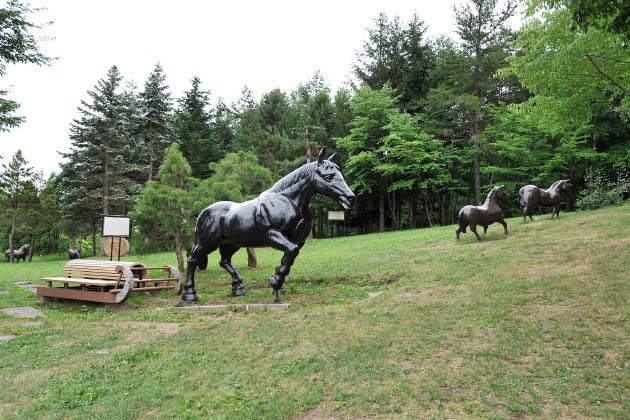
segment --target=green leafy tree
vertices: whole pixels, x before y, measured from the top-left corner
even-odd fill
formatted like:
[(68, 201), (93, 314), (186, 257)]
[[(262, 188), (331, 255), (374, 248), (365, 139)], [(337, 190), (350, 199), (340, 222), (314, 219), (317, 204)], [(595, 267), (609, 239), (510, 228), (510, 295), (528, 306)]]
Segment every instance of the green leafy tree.
[[(3, 172), (0, 173), (0, 186), (2, 202), (2, 217), (7, 223), (9, 227), (9, 235), (8, 233), (10, 256), (10, 262), (14, 262), (13, 253), (15, 244), (14, 240), (20, 229), (28, 225), (29, 216), (31, 216), (37, 207), (39, 201), (35, 183), (40, 180), (39, 176), (35, 174), (32, 167), (28, 166), (28, 162), (24, 158), (20, 149), (13, 156), (11, 160), (8, 164), (2, 164)], [(32, 255), (32, 250), (35, 242), (31, 242), (31, 250), (29, 254), (29, 262)], [(34, 235), (31, 235), (31, 241), (34, 241)]]
[(588, 30), (589, 28), (602, 29), (614, 34), (627, 38), (630, 33), (630, 4), (624, 0), (530, 0), (528, 12), (531, 14), (540, 9), (545, 8), (551, 9), (565, 7), (571, 13), (572, 21), (572, 28), (577, 29)]
[[(411, 228), (416, 228), (417, 207), (419, 195), (421, 196), (428, 226), (432, 226), (434, 222), (434, 206), (442, 203), (438, 195), (453, 184), (447, 165), (448, 158), (445, 154), (440, 141), (419, 130), (418, 118), (405, 113), (391, 113), (390, 122), (384, 127), (389, 133), (384, 139), (383, 145), (379, 153), (385, 155), (385, 159), (380, 160), (376, 171), (392, 181), (388, 189), (388, 194), (404, 194), (408, 196), (409, 208), (409, 224)], [(442, 215), (440, 222), (444, 221), (444, 209), (438, 209), (438, 213)], [(395, 199), (389, 199), (387, 203), (396, 203)], [(395, 209), (390, 207), (390, 211), (395, 214)]]
[(549, 170), (561, 171), (562, 176), (578, 180), (586, 176), (588, 180), (599, 167), (622, 168), (623, 173), (630, 166), (627, 151), (630, 146), (627, 135), (629, 115), (628, 53), (621, 36), (609, 31), (592, 28), (587, 31), (571, 28), (572, 15), (569, 10), (562, 9), (549, 13), (543, 13), (540, 19), (534, 19), (523, 28), (514, 45), (523, 52), (510, 58), (508, 67), (498, 72), (502, 76), (516, 75), (535, 96), (522, 104), (510, 108), (521, 118), (528, 119), (529, 122), (560, 141), (550, 162)]
[[(345, 169), (352, 188), (357, 194), (366, 196), (368, 202), (366, 206), (368, 212), (365, 216), (368, 220), (367, 224), (371, 226), (371, 216), (369, 210), (373, 208), (373, 200), (376, 199), (378, 211), (378, 221), (379, 231), (385, 231), (386, 205), (388, 187), (388, 179), (383, 177), (378, 169), (380, 162), (384, 157), (384, 140), (390, 134), (386, 127), (390, 122), (391, 115), (399, 111), (394, 95), (394, 91), (388, 84), (377, 92), (367, 87), (358, 90), (351, 104), (354, 118), (350, 125), (350, 133), (345, 137), (336, 139), (338, 147), (342, 149), (348, 157)], [(390, 208), (394, 207), (395, 203), (390, 203)]]
[[(38, 45), (38, 40), (34, 33), (43, 27), (32, 22), (29, 15), (38, 10), (17, 0), (8, 0), (5, 6), (0, 8), (0, 77), (5, 76), (8, 64), (16, 64), (29, 63), (39, 65), (50, 65), (52, 59), (41, 52)], [(7, 98), (8, 91), (0, 88), (0, 132), (19, 126), (25, 119), (15, 114), (20, 105), (15, 101)]]
[(503, 66), (505, 58), (509, 55), (510, 51), (509, 45), (513, 38), (513, 34), (508, 25), (508, 20), (514, 15), (516, 4), (510, 0), (504, 2), (503, 8), (499, 9), (499, 0), (470, 0), (469, 4), (454, 8), (456, 16), (456, 32), (461, 39), (461, 48), (464, 55), (461, 80), (463, 84), (456, 93), (472, 95), (477, 98), (476, 108), (471, 108), (474, 112), (470, 121), (470, 132), (469, 145), (472, 150), (473, 176), (474, 192), (477, 202), (481, 202), (481, 156), (484, 145), (483, 129), (488, 123), (488, 110), (491, 105), (500, 102), (503, 85), (494, 75), (499, 68)]
[(176, 255), (180, 272), (184, 272), (184, 251), (186, 243), (186, 238), (192, 237), (196, 213), (193, 208), (194, 196), (194, 190), (199, 183), (197, 179), (191, 177), (192, 169), (181, 152), (178, 143), (174, 143), (166, 149), (163, 163), (159, 168), (157, 179), (148, 181), (140, 196), (132, 216), (135, 225), (142, 236), (153, 243), (161, 244), (174, 245)]
[(209, 181), (211, 197), (212, 201), (220, 201), (225, 200), (239, 202), (254, 198), (273, 184), (273, 178), (270, 170), (260, 165), (256, 156), (250, 152), (240, 151), (236, 153), (228, 153), (225, 158), (219, 162), (210, 164), (213, 174)]

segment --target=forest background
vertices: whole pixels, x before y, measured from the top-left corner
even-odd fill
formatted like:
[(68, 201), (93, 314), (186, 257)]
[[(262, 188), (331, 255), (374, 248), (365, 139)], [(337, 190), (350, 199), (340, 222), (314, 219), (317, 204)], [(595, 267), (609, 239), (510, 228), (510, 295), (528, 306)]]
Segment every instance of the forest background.
[[(518, 215), (518, 188), (529, 183), (545, 188), (558, 179), (570, 179), (577, 197), (568, 207), (595, 208), (627, 198), (630, 177), (629, 100), (629, 6), (622, 1), (530, 0), (524, 3), (492, 0), (472, 0), (455, 9), (457, 42), (446, 36), (426, 40), (426, 25), (416, 16), (404, 23), (398, 16), (378, 15), (353, 63), (354, 82), (333, 92), (320, 72), (288, 93), (275, 89), (256, 99), (247, 88), (235, 104), (214, 103), (197, 76), (182, 97), (171, 98), (164, 70), (158, 62), (141, 88), (127, 82), (115, 64), (78, 105), (78, 115), (70, 124), (71, 150), (63, 155), (61, 170), (46, 179), (17, 152), (1, 166), (0, 179), (0, 240), (11, 249), (31, 242), (31, 255), (59, 254), (71, 247), (96, 256), (103, 215), (130, 215), (133, 222), (133, 246), (137, 252), (175, 250), (182, 269), (182, 256), (191, 241), (196, 216), (206, 205), (219, 200), (241, 201), (257, 195), (286, 173), (318, 156), (321, 147), (336, 157), (359, 200), (355, 209), (346, 214), (345, 233), (358, 234), (454, 223), (458, 210), (465, 204), (482, 202), (493, 185), (505, 184), (513, 204), (506, 212)], [(18, 1), (12, 0), (0, 12), (0, 78), (12, 62), (49, 66), (51, 59), (40, 52), (34, 33), (46, 29), (31, 22), (37, 11)], [(0, 130), (7, 131), (20, 125), (19, 106), (6, 91), (0, 91)], [(314, 237), (328, 237), (335, 231), (327, 229), (326, 211), (337, 209), (329, 199), (317, 198), (312, 206), (316, 219)], [(516, 13), (518, 4), (526, 7), (521, 27), (515, 31), (507, 23)]]

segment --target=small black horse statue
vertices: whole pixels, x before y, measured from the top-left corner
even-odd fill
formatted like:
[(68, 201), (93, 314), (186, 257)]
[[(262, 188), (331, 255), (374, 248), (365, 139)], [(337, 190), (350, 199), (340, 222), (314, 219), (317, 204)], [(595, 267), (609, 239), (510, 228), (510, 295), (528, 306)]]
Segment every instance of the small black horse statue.
[[(18, 263), (21, 258), (24, 262), (30, 248), (30, 243), (25, 243), (27, 244), (23, 244), (20, 248), (14, 250), (13, 253), (13, 257), (14, 262)], [(10, 262), (11, 260), (10, 249), (5, 250), (5, 258), (6, 262)]]
[(493, 187), (482, 206), (467, 205), (460, 209), (458, 216), (458, 222), (459, 226), (456, 230), (456, 236), (459, 241), (460, 232), (466, 233), (466, 227), (470, 225), (470, 230), (474, 233), (478, 241), (482, 240), (476, 229), (477, 224), (483, 226), (485, 235), (489, 225), (495, 222), (499, 222), (503, 225), (505, 234), (508, 234), (507, 224), (504, 220), (500, 204), (509, 206), (510, 202), (507, 196), (504, 185)]
[(570, 187), (570, 181), (568, 180), (559, 180), (555, 182), (547, 189), (541, 189), (534, 185), (526, 185), (520, 188), (519, 192), (520, 200), (520, 204), (523, 209), (523, 221), (525, 224), (527, 216), (533, 221), (532, 214), (537, 207), (552, 207), (551, 220), (556, 214), (559, 219), (559, 208), (563, 197), (569, 200), (573, 198), (573, 193)]
[(314, 195), (319, 194), (326, 196), (338, 202), (343, 208), (348, 209), (354, 204), (356, 197), (347, 185), (339, 168), (333, 161), (335, 153), (327, 159), (323, 159), (324, 148), (321, 148), (318, 161), (305, 164), (276, 182), (271, 188), (252, 200), (241, 203), (225, 201), (214, 203), (202, 211), (197, 219), (194, 237), (194, 245), (188, 258), (187, 274), (182, 301), (198, 301), (194, 286), (194, 277), (196, 268), (205, 269), (208, 263), (208, 254), (219, 248), (221, 258), (219, 265), (232, 276), (232, 296), (242, 296), (246, 293), (242, 278), (231, 262), (232, 257), (241, 247), (252, 248), (268, 246), (284, 252), (280, 265), (276, 267), (275, 273), (269, 277), (269, 282), (274, 291), (275, 302), (279, 302), (278, 292), (283, 289), (284, 281), (301, 249), (312, 230), (313, 218), (309, 206)]
[(76, 259), (80, 259), (81, 258), (80, 251), (76, 249), (70, 248), (69, 247), (68, 254), (70, 260)]

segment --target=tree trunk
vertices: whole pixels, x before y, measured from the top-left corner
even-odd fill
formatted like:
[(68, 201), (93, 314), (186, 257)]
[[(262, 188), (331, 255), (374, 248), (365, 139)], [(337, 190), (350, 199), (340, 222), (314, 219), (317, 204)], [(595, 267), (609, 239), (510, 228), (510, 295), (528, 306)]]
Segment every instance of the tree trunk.
[(174, 237), (175, 241), (176, 251), (176, 256), (178, 264), (178, 269), (180, 273), (184, 273), (185, 271), (183, 253), (183, 247), (182, 234), (181, 229), (178, 229), (175, 233)]
[(385, 230), (385, 189), (384, 182), (381, 180), (379, 184), (379, 232), (384, 232)]
[(32, 259), (35, 246), (34, 247), (35, 241), (35, 234), (34, 232), (31, 234), (30, 245), (28, 252), (28, 261), (32, 263)]
[(253, 248), (246, 248), (247, 252), (248, 260), (248, 267), (251, 268), (256, 268), (257, 266), (257, 261), (255, 251)]

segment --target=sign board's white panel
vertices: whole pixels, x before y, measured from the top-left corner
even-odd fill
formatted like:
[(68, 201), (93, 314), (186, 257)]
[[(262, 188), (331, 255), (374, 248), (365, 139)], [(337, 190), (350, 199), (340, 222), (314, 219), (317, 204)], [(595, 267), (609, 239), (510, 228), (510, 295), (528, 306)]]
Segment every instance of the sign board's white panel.
[(345, 220), (344, 219), (344, 211), (328, 211), (328, 220), (333, 221)]
[(103, 236), (113, 236), (130, 237), (130, 217), (112, 217), (104, 216), (103, 221)]

